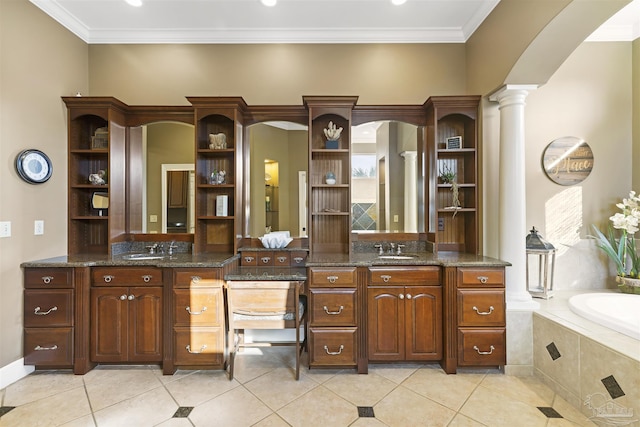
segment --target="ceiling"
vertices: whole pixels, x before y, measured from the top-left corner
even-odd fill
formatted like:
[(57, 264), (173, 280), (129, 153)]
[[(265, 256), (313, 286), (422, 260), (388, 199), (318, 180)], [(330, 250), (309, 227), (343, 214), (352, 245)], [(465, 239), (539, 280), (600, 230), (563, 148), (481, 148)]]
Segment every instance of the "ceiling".
[[(401, 6), (392, 5), (390, 0), (279, 0), (275, 7), (266, 7), (257, 0), (143, 0), (142, 7), (134, 7), (121, 0), (29, 0), (88, 44), (153, 43), (463, 43), (468, 39), (499, 2), (499, 0), (409, 0)], [(634, 0), (628, 13), (616, 18), (590, 38), (594, 40), (632, 40), (640, 36), (640, 0)]]

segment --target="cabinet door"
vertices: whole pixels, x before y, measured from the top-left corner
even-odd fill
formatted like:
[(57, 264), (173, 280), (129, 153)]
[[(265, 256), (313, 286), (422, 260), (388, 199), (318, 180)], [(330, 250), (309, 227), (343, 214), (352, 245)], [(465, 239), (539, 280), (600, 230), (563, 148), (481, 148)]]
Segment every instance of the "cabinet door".
[(170, 171), (168, 174), (168, 179), (167, 200), (168, 208), (187, 208), (188, 184), (188, 171)]
[(441, 307), (442, 289), (438, 287), (427, 287), (414, 286), (405, 288), (405, 296), (404, 300), (405, 310), (406, 360), (439, 360), (442, 355), (442, 318)]
[(133, 287), (129, 289), (128, 301), (129, 319), (128, 331), (129, 337), (129, 344), (128, 361), (133, 362), (142, 362), (161, 361), (162, 357), (162, 288), (156, 287)]
[(128, 303), (128, 288), (121, 287), (107, 288), (91, 288), (91, 335), (90, 339), (91, 347), (90, 357), (92, 362), (115, 362), (126, 361), (127, 355)]
[(405, 305), (403, 287), (369, 287), (367, 299), (368, 339), (368, 356), (370, 360), (404, 360), (405, 354), (405, 339), (404, 332)]

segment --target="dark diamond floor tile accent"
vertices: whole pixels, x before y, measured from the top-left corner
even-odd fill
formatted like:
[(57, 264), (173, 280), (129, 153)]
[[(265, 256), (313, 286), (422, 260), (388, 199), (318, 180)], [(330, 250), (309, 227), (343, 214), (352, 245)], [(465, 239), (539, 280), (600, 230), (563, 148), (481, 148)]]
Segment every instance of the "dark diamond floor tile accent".
[(554, 361), (561, 357), (561, 355), (554, 342), (551, 342), (550, 344), (546, 346), (546, 348), (549, 353), (549, 354)]
[(364, 407), (358, 406), (358, 413), (359, 417), (368, 417), (373, 418), (375, 417), (373, 407)]
[(616, 399), (617, 398), (626, 395), (612, 374), (611, 376), (601, 379), (602, 382), (612, 399)]
[(1, 406), (0, 409), (0, 417), (1, 417), (15, 408), (16, 407), (6, 406)]
[(548, 418), (563, 418), (554, 408), (550, 407), (538, 407), (539, 410)]
[(191, 412), (194, 408), (195, 407), (179, 407), (173, 416), (173, 418), (184, 418), (188, 417)]

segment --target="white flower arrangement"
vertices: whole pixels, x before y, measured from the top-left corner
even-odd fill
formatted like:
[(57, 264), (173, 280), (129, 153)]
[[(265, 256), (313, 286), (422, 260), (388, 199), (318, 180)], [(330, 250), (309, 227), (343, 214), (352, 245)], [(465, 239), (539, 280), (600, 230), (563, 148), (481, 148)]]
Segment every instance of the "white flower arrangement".
[(326, 138), (331, 141), (337, 141), (339, 138), (343, 129), (342, 127), (338, 128), (337, 127), (332, 121), (330, 121), (327, 128), (323, 130)]

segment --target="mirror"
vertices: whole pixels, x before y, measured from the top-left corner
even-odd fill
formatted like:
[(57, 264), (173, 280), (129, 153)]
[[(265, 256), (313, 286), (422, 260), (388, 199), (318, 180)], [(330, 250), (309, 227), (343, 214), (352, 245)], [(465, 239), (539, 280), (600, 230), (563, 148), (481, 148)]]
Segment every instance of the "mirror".
[(418, 180), (417, 157), (418, 127), (412, 124), (396, 121), (375, 121), (352, 127), (351, 140), (351, 159), (352, 231), (360, 233), (388, 232), (397, 233), (410, 233), (417, 232), (418, 224), (418, 193), (417, 184)]
[(194, 162), (195, 154), (194, 150), (195, 132), (193, 125), (176, 122), (155, 122), (143, 126), (142, 135), (143, 146), (142, 153), (143, 158), (142, 189), (142, 233), (193, 233), (195, 198)]
[(249, 156), (245, 160), (245, 170), (249, 170), (249, 178), (246, 182), (245, 195), (249, 206), (246, 210), (245, 235), (258, 238), (269, 231), (289, 231), (292, 237), (306, 236), (307, 207), (306, 198), (306, 174), (308, 170), (308, 131), (306, 126), (290, 122), (262, 122), (247, 127)]
[(103, 211), (109, 208), (109, 197), (108, 192), (93, 192), (91, 200), (91, 207), (99, 211), (98, 215), (100, 216), (104, 215)]

